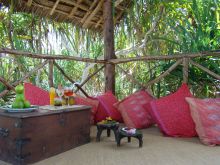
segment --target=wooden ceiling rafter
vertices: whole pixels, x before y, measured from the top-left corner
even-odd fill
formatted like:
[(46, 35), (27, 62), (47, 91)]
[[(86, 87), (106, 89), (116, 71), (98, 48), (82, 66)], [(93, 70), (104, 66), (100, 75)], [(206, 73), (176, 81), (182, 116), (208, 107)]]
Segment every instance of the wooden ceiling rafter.
[(54, 12), (60, 1), (61, 0), (56, 0), (56, 2), (53, 7), (50, 13), (51, 16)]
[(85, 29), (95, 15), (101, 8), (103, 4), (104, 0), (100, 0), (100, 1), (96, 7), (89, 16), (90, 17), (86, 17), (88, 18), (84, 21), (83, 26)]
[[(75, 5), (68, 16), (69, 17), (73, 16), (77, 10), (79, 8), (76, 6)], [(78, 4), (79, 4), (84, 0), (78, 0), (77, 3)]]
[[(47, 17), (58, 22), (68, 22), (80, 27), (88, 29), (99, 32), (103, 31), (103, 25), (104, 21), (103, 16), (103, 6), (104, 0), (15, 0), (15, 6), (14, 10), (17, 12), (25, 12), (37, 15), (41, 17)], [(126, 9), (132, 5), (132, 0), (115, 0), (114, 5), (115, 6), (114, 21), (115, 24), (119, 23), (121, 19), (125, 13)], [(0, 0), (3, 5), (10, 6), (12, 0)]]

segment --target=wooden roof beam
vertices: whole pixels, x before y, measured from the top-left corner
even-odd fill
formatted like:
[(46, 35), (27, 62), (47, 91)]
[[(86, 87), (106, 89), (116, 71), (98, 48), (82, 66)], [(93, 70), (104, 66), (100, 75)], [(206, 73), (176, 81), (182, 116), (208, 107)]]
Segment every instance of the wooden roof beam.
[[(71, 11), (69, 15), (67, 16), (69, 17), (73, 16), (77, 10), (78, 8), (76, 5)], [(78, 0), (77, 3), (78, 4), (79, 4), (84, 0)]]
[(27, 5), (29, 7), (30, 7), (33, 1), (34, 0), (28, 0)]
[(57, 0), (54, 5), (50, 13), (51, 16), (54, 12), (60, 1), (61, 0)]
[(115, 6), (116, 8), (119, 4), (120, 6), (120, 2), (121, 3), (125, 0), (116, 0), (115, 2)]
[(85, 21), (83, 24), (84, 29), (88, 24), (89, 24), (91, 20), (94, 16), (101, 8), (103, 5), (104, 0), (101, 0), (96, 7), (94, 11), (93, 9), (93, 11)]
[(61, 0), (61, 1), (66, 3), (69, 4), (70, 4), (83, 10), (88, 11), (88, 7), (84, 5), (81, 4), (81, 5), (75, 2), (68, 0)]
[(90, 7), (88, 11), (84, 16), (81, 21), (81, 23), (84, 23), (86, 19), (90, 14), (92, 9), (94, 8), (98, 1), (99, 0), (95, 0), (95, 2), (94, 0)]

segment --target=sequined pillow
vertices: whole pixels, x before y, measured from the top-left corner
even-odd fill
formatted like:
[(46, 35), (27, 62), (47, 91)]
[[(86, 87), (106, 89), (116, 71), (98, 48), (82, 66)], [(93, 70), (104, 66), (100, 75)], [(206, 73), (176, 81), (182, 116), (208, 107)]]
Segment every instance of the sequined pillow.
[(132, 94), (114, 105), (118, 110), (121, 114), (124, 122), (127, 127), (140, 128), (138, 129), (146, 128), (150, 126), (154, 123), (149, 111), (146, 106), (147, 106), (149, 102), (153, 100), (153, 99), (146, 91), (142, 90)]
[(202, 99), (190, 98), (186, 98), (186, 100), (189, 104), (192, 118), (195, 123), (196, 127), (196, 130), (200, 139), (204, 144), (209, 145), (213, 145), (220, 144), (220, 98), (214, 99)]
[(169, 95), (150, 102), (151, 108), (151, 113), (163, 134), (167, 136), (178, 137), (192, 137), (197, 135), (195, 129), (195, 125), (192, 119), (190, 112), (189, 106), (185, 99), (185, 97), (192, 97), (191, 93), (186, 84), (183, 84), (176, 92)]

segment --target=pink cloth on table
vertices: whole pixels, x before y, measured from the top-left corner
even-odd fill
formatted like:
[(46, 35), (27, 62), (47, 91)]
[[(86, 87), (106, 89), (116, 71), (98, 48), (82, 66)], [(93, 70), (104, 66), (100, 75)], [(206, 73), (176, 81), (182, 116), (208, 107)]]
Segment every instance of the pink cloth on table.
[(49, 92), (42, 89), (30, 83), (24, 83), (24, 94), (26, 99), (33, 105), (38, 105), (42, 106), (45, 105), (49, 105), (50, 103)]
[(195, 125), (192, 119), (188, 103), (185, 101), (185, 97), (192, 97), (192, 95), (189, 90), (187, 85), (183, 84), (175, 93), (169, 95), (153, 101), (152, 100), (150, 104), (151, 106), (151, 113), (154, 117), (155, 120), (163, 134), (167, 136), (178, 137), (192, 137), (197, 135), (196, 131), (195, 130)]
[(127, 127), (138, 128), (146, 128), (152, 125), (154, 122), (151, 115), (149, 111), (145, 106), (147, 106), (149, 102), (153, 100), (153, 99), (146, 91), (142, 90), (143, 91), (139, 91), (127, 97), (121, 101), (113, 105), (118, 109), (118, 110), (121, 114), (124, 122)]
[(200, 139), (204, 144), (213, 146), (218, 144), (219, 146), (220, 142), (220, 98), (214, 99), (202, 99), (190, 98), (186, 98), (186, 101), (189, 103), (192, 117), (194, 122), (195, 122), (196, 128), (196, 130)]

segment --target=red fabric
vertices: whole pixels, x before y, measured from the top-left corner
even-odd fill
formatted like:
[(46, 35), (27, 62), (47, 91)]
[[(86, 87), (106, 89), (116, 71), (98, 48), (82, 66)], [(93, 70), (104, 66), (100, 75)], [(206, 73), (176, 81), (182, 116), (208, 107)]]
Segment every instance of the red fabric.
[(30, 83), (24, 83), (24, 93), (26, 100), (27, 100), (33, 105), (38, 105), (42, 106), (44, 105), (48, 105), (50, 104), (49, 93), (46, 91)]
[(185, 97), (192, 97), (192, 96), (186, 84), (183, 84), (176, 92), (167, 96), (151, 102), (151, 108), (152, 112), (151, 112), (156, 120), (157, 123), (163, 133), (168, 136), (177, 137), (191, 137), (196, 136), (195, 125), (192, 119), (190, 112), (189, 106), (185, 100)]
[(90, 123), (93, 124), (94, 124), (94, 122), (95, 114), (97, 113), (97, 109), (99, 104), (99, 101), (98, 100), (94, 100), (89, 98), (79, 97), (81, 96), (76, 96), (75, 101), (77, 105), (85, 105), (93, 107), (91, 109), (91, 114)]
[(118, 101), (116, 97), (113, 95), (111, 91), (109, 91), (104, 94), (97, 97), (95, 98), (100, 101), (98, 102), (100, 103), (97, 111), (96, 118), (96, 122), (98, 122), (102, 120), (106, 119), (106, 117), (110, 117), (115, 120), (121, 122), (122, 122), (122, 118), (121, 115), (113, 105), (114, 104)]
[(140, 128), (146, 128), (152, 125), (153, 123), (153, 121), (149, 111), (145, 106), (147, 106), (148, 103), (154, 99), (147, 93), (148, 92), (141, 90), (143, 91), (139, 91), (131, 95), (119, 102), (115, 104), (115, 106), (120, 112), (123, 118), (123, 120), (125, 124), (127, 127)]
[(190, 98), (186, 98), (186, 100), (189, 104), (190, 105), (191, 115), (196, 126), (196, 130), (200, 139), (204, 144), (209, 145), (213, 145), (220, 144), (220, 98), (216, 99), (202, 99)]

